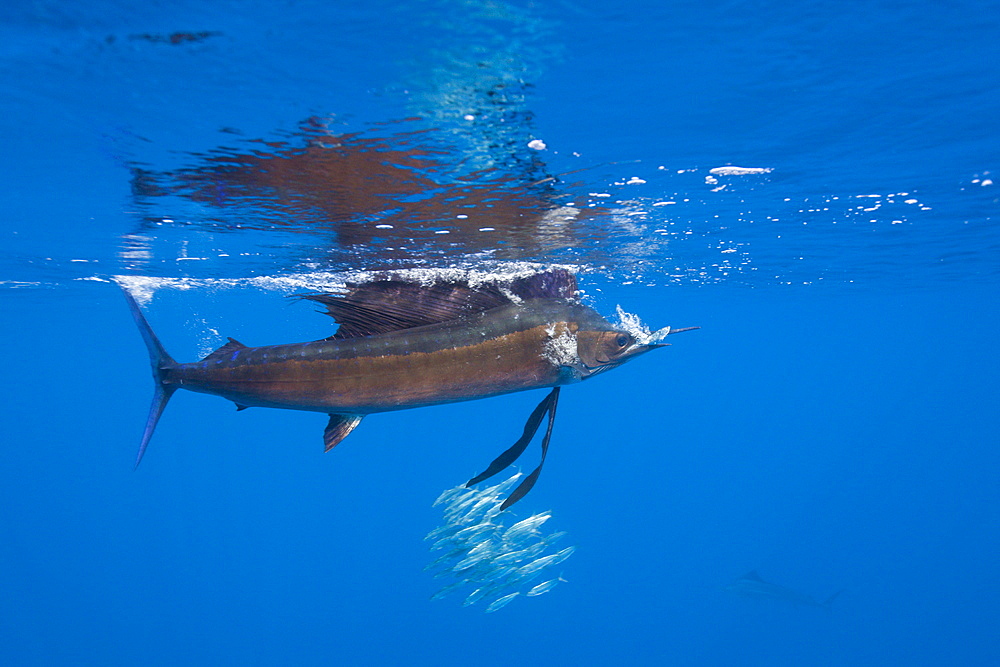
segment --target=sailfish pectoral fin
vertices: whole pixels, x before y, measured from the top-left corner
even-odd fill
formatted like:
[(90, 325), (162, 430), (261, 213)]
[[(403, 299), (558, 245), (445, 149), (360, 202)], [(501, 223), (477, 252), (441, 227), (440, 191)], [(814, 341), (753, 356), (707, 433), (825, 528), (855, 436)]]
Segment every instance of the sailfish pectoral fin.
[(353, 415), (331, 414), (328, 424), (324, 432), (324, 437), (325, 451), (329, 451), (345, 438), (363, 419), (363, 415)]
[(548, 423), (546, 432), (541, 443), (542, 451), (541, 461), (536, 469), (529, 474), (500, 506), (501, 511), (505, 510), (528, 493), (537, 481), (544, 463), (552, 433), (559, 394), (559, 387), (556, 387), (542, 400), (531, 414), (527, 421), (521, 438), (512, 446), (495, 459), (485, 471), (467, 482), (465, 486), (468, 487), (489, 478), (515, 461), (523, 452), (537, 431), (544, 416), (548, 413)]
[(529, 492), (537, 480), (544, 464), (553, 428), (559, 393), (559, 388), (555, 387), (547, 398), (549, 418), (546, 432), (541, 443), (542, 453), (540, 462), (536, 469), (526, 477), (503, 503), (500, 507), (500, 511), (504, 511)]
[(530, 415), (525, 425), (521, 438), (494, 460), (485, 471), (470, 480), (465, 484), (467, 488), (493, 476), (514, 462), (524, 451), (534, 436), (545, 414), (549, 409), (553, 394), (558, 393), (558, 387), (540, 402)]

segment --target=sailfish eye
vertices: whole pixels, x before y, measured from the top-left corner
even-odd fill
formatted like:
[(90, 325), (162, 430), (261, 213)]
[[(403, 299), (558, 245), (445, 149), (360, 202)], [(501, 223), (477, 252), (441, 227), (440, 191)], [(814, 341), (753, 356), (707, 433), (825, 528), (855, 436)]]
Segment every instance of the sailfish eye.
[(619, 347), (624, 347), (628, 345), (631, 337), (625, 333), (619, 333), (615, 340)]

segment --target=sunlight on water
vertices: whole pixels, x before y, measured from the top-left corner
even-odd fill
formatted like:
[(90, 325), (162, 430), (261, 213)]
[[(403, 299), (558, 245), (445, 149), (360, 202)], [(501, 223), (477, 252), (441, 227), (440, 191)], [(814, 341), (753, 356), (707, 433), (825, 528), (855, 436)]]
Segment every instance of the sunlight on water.
[[(138, 161), (130, 165), (132, 228), (101, 256), (62, 255), (56, 246), (44, 256), (20, 257), (23, 270), (0, 287), (46, 286), (65, 280), (119, 274), (236, 280), (251, 276), (474, 265), (504, 262), (558, 262), (602, 274), (623, 284), (736, 284), (754, 287), (789, 284), (889, 282), (895, 284), (995, 276), (999, 270), (985, 250), (995, 243), (996, 231), (980, 213), (955, 211), (954, 200), (985, 207), (995, 189), (989, 172), (976, 173), (948, 194), (917, 187), (889, 191), (823, 192), (806, 175), (768, 166), (674, 166), (631, 163), (595, 165), (525, 137), (526, 158), (477, 168), (455, 136), (420, 119), (355, 126), (332, 117), (305, 119), (297, 129), (258, 139), (225, 136), (225, 145), (186, 155), (184, 167), (157, 169)], [(963, 251), (974, 238), (985, 251), (971, 255)]]
[[(974, 220), (944, 219), (939, 194), (908, 190), (805, 194), (807, 183), (771, 167), (670, 167), (639, 164), (592, 166), (545, 149), (517, 175), (508, 166), (456, 173), (451, 162), (462, 155), (448, 137), (418, 120), (353, 131), (342, 125), (315, 119), (276, 141), (241, 141), (191, 158), (190, 166), (162, 172), (136, 165), (132, 171), (133, 208), (142, 218), (121, 240), (114, 257), (44, 257), (31, 259), (37, 273), (88, 278), (87, 271), (115, 267), (113, 273), (198, 279), (240, 280), (252, 276), (429, 267), (473, 266), (504, 262), (558, 262), (603, 274), (620, 283), (649, 285), (726, 283), (753, 286), (823, 283), (909, 282), (994, 274), (999, 270), (982, 256), (959, 253), (976, 236), (988, 247), (995, 230)], [(982, 199), (995, 189), (986, 171), (955, 190), (963, 197)], [(27, 275), (2, 285), (11, 288), (50, 283)]]

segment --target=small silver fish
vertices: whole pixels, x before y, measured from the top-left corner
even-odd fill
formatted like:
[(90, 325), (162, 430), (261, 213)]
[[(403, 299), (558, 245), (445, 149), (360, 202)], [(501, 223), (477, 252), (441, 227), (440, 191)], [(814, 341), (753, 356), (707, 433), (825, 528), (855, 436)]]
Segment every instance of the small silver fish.
[(473, 546), (469, 551), (469, 555), (474, 555), (493, 552), (495, 549), (495, 542), (491, 539), (487, 539), (481, 541)]
[(449, 503), (454, 499), (459, 497), (464, 498), (469, 491), (470, 490), (462, 485), (443, 491), (431, 506), (437, 506), (442, 503)]
[(498, 496), (508, 490), (523, 476), (523, 472), (517, 472), (512, 477), (484, 490), (483, 493), (490, 496)]
[[(429, 571), (434, 569), (439, 566), (443, 565), (449, 561), (454, 560), (466, 552), (465, 546), (460, 546), (447, 552), (424, 567), (424, 571)], [(452, 569), (450, 565), (448, 569)]]
[(444, 511), (446, 520), (452, 523), (459, 523), (462, 515), (470, 509), (477, 500), (476, 496), (474, 495), (464, 499), (457, 503), (448, 506)]
[(537, 585), (530, 589), (526, 594), (528, 596), (537, 596), (546, 593), (556, 586), (560, 582), (565, 582), (566, 580), (561, 577), (557, 577), (556, 579), (552, 579)]
[(539, 513), (531, 516), (514, 524), (505, 532), (504, 537), (506, 539), (510, 536), (515, 536), (536, 529), (551, 517), (551, 513)]
[(424, 540), (431, 540), (446, 537), (450, 537), (461, 530), (461, 526), (447, 523), (436, 528), (428, 533), (424, 538)]
[(575, 551), (575, 547), (570, 546), (557, 553), (541, 557), (521, 567), (518, 573), (520, 577), (526, 577), (530, 575), (541, 571), (546, 568), (562, 562), (570, 556)]
[(432, 544), (429, 548), (430, 551), (434, 551), (446, 548), (455, 548), (459, 546), (465, 547), (460, 543), (456, 543), (452, 535), (447, 535), (442, 537)]
[(461, 541), (470, 541), (489, 531), (496, 529), (495, 525), (488, 523), (480, 523), (462, 528), (455, 533), (452, 537), (456, 542)]
[(468, 606), (474, 604), (489, 594), (494, 591), (494, 586), (487, 585), (476, 589), (468, 596), (463, 603), (463, 606)]
[(530, 557), (528, 549), (505, 552), (493, 558), (493, 563), (497, 565), (505, 565), (517, 563)]
[(456, 564), (452, 569), (456, 573), (473, 568), (489, 557), (489, 553), (479, 553), (467, 557)]
[(485, 609), (485, 613), (491, 613), (507, 605), (516, 597), (520, 595), (520, 592), (515, 592), (504, 596), (494, 601)]
[(499, 567), (494, 567), (486, 572), (484, 574), (483, 579), (493, 582), (496, 586), (506, 586), (508, 582), (509, 576), (515, 572), (517, 568), (513, 566), (501, 566)]
[(448, 585), (439, 590), (431, 596), (431, 600), (441, 599), (448, 595), (465, 584), (465, 581), (458, 581)]
[(551, 545), (555, 543), (568, 534), (566, 531), (559, 531), (546, 536), (542, 540), (547, 546)]
[(498, 497), (486, 496), (473, 503), (471, 508), (458, 520), (464, 523), (470, 523), (475, 521), (481, 517), (488, 509), (494, 505), (499, 505), (501, 501)]

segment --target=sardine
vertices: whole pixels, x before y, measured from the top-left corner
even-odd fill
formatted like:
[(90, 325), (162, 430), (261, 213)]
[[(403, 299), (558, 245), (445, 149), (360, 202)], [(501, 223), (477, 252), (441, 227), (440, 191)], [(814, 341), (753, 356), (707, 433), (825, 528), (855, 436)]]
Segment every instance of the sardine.
[(526, 594), (528, 596), (536, 596), (541, 595), (549, 591), (553, 588), (560, 582), (566, 581), (560, 577), (559, 577), (539, 584), (530, 589)]
[(515, 598), (520, 595), (520, 592), (515, 592), (504, 596), (494, 601), (485, 609), (485, 613), (491, 613), (507, 605)]

